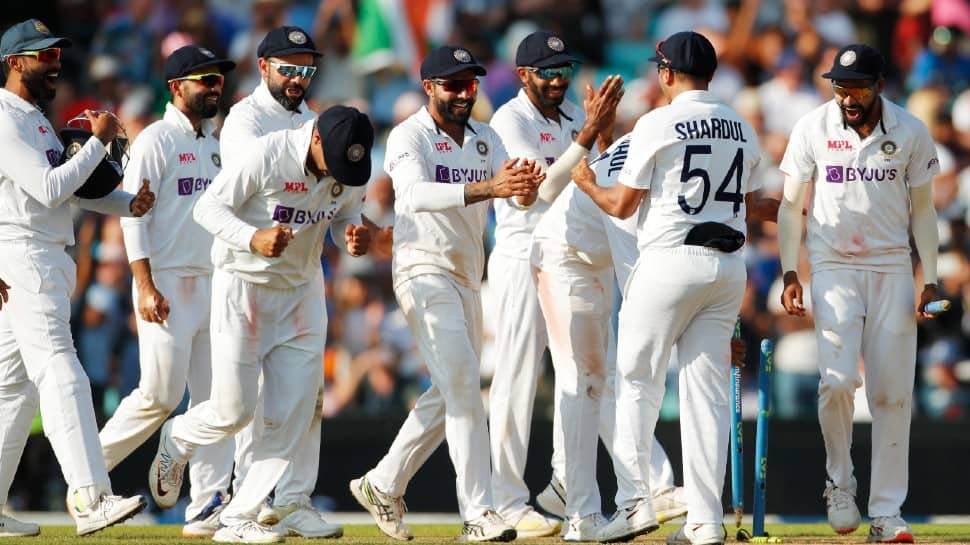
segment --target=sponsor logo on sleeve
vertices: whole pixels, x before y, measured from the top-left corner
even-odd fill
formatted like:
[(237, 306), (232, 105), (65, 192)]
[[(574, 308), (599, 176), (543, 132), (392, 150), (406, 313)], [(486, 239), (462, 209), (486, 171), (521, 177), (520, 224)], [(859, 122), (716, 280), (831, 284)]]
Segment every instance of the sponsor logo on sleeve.
[(388, 163), (388, 169), (389, 173), (395, 169), (399, 165), (401, 161), (410, 157), (411, 156), (409, 152), (403, 152)]

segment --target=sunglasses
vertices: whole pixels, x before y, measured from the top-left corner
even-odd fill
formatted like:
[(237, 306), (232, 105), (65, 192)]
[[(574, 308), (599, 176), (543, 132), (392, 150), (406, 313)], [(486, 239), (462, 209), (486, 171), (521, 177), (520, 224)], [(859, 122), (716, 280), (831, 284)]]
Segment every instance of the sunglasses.
[(31, 56), (36, 57), (39, 62), (48, 63), (52, 63), (58, 61), (61, 56), (61, 48), (57, 47), (53, 47), (40, 50), (30, 51), (22, 51), (13, 55)]
[(872, 96), (875, 92), (876, 88), (876, 84), (863, 87), (846, 87), (836, 84), (833, 80), (832, 87), (834, 93), (838, 98), (843, 99), (849, 96), (858, 101), (864, 100)]
[(277, 71), (280, 75), (286, 78), (296, 78), (297, 76), (301, 77), (305, 80), (312, 78), (317, 69), (315, 66), (310, 66), (278, 63), (274, 61), (270, 61), (270, 63)]
[(225, 76), (220, 73), (206, 73), (202, 74), (191, 75), (173, 79), (168, 81), (179, 81), (188, 80), (197, 82), (207, 87), (212, 88), (223, 84)]
[(472, 94), (476, 93), (479, 85), (479, 81), (476, 77), (472, 79), (451, 79), (447, 80), (443, 79), (432, 79), (431, 81), (435, 84), (441, 86), (446, 92), (458, 94), (465, 91), (468, 94)]
[(571, 63), (569, 65), (545, 68), (528, 67), (527, 70), (537, 75), (541, 79), (549, 81), (557, 78), (566, 79), (570, 79), (575, 72), (575, 67)]

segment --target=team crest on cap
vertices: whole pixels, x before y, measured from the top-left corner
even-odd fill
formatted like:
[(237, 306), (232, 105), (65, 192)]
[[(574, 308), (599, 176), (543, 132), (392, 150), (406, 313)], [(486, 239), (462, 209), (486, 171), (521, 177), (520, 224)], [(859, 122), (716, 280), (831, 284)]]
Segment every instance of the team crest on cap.
[(840, 57), (839, 62), (842, 66), (847, 67), (852, 65), (856, 62), (857, 58), (856, 51), (848, 50), (843, 53)]
[(887, 159), (893, 157), (899, 152), (897, 144), (893, 141), (887, 140), (880, 144), (880, 151)]
[(551, 36), (546, 40), (546, 44), (548, 48), (554, 51), (558, 52), (562, 52), (565, 47), (563, 42), (560, 38), (555, 36)]
[(335, 182), (331, 188), (330, 193), (333, 198), (337, 198), (342, 194), (344, 190), (344, 186), (339, 182)]
[(489, 154), (489, 148), (486, 142), (482, 141), (478, 141), (476, 145), (476, 150), (480, 155), (485, 156)]
[(199, 48), (200, 53), (209, 58), (215, 58), (215, 54), (209, 50), (205, 48)]
[(34, 27), (37, 32), (44, 34), (50, 34), (51, 32), (50, 31), (43, 22), (39, 21), (35, 21), (34, 23)]
[(472, 59), (471, 54), (467, 50), (463, 49), (457, 49), (453, 52), (453, 56), (459, 63), (470, 63)]
[(210, 156), (212, 161), (215, 166), (221, 168), (221, 158), (219, 154), (218, 153), (214, 153)]
[(302, 45), (306, 43), (307, 39), (306, 35), (302, 32), (298, 30), (293, 30), (288, 35), (288, 39), (289, 41), (298, 45)]
[(357, 143), (355, 143), (348, 148), (347, 152), (347, 156), (348, 160), (355, 163), (360, 161), (364, 156), (365, 152), (364, 145)]

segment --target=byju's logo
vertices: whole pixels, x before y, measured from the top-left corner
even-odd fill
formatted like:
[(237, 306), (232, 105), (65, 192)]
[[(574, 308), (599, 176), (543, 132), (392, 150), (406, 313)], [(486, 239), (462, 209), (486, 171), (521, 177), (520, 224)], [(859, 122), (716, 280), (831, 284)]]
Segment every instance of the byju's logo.
[(180, 178), (177, 180), (178, 188), (178, 194), (181, 196), (186, 196), (191, 195), (195, 192), (203, 192), (211, 184), (211, 180), (204, 178), (194, 178), (189, 177), (185, 178)]
[(272, 219), (277, 222), (282, 223), (288, 223), (292, 222), (294, 214), (295, 209), (293, 207), (289, 207), (277, 205), (273, 213)]
[(450, 170), (447, 166), (441, 165), (436, 165), (435, 176), (435, 181), (441, 183), (450, 183)]
[(830, 183), (844, 183), (844, 167), (840, 166), (826, 166), (826, 181)]

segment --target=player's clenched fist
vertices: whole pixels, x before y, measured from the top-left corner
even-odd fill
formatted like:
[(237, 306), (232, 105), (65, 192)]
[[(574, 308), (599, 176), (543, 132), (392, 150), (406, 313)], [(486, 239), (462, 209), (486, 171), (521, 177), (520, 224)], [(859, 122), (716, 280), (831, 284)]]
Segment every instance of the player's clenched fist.
[(803, 288), (798, 279), (797, 274), (793, 271), (788, 271), (783, 275), (784, 286), (781, 298), (782, 304), (788, 314), (796, 316), (805, 316), (806, 312), (803, 302)]
[(584, 157), (571, 171), (572, 178), (578, 187), (588, 192), (587, 188), (591, 187), (596, 185), (596, 178), (595, 174), (589, 167), (588, 159)]
[(155, 202), (155, 195), (149, 188), (149, 179), (143, 179), (141, 187), (129, 204), (129, 208), (134, 217), (140, 217), (147, 213), (153, 206)]
[(106, 145), (115, 138), (120, 127), (117, 119), (112, 113), (105, 111), (99, 111), (85, 110), (84, 114), (90, 122), (93, 135)]
[(346, 225), (345, 232), (345, 239), (348, 252), (351, 255), (356, 257), (366, 254), (370, 246), (371, 238), (371, 230), (364, 226), (356, 225)]
[(9, 300), (8, 290), (10, 289), (10, 286), (5, 283), (1, 278), (0, 281), (0, 309), (2, 309), (4, 303), (8, 302)]
[(138, 288), (138, 312), (143, 321), (154, 323), (161, 323), (166, 320), (170, 312), (170, 307), (169, 303), (159, 291), (152, 285)]
[(251, 239), (250, 246), (253, 251), (267, 257), (279, 257), (293, 238), (293, 233), (291, 227), (279, 225), (274, 225), (273, 227), (256, 231)]

